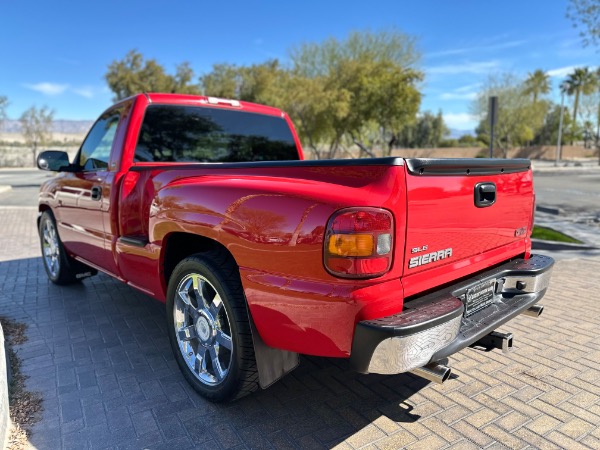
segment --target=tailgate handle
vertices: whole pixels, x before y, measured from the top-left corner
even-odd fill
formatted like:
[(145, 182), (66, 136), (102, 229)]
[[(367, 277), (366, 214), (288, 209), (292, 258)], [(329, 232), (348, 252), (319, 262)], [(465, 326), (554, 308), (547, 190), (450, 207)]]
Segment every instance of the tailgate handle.
[(481, 208), (490, 206), (494, 204), (496, 200), (496, 187), (494, 183), (490, 182), (483, 182), (475, 184), (474, 193), (474, 202), (475, 206)]

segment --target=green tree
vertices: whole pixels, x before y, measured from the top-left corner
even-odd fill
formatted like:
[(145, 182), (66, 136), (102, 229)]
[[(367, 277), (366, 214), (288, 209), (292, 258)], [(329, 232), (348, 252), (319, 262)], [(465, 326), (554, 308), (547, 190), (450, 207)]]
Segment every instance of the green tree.
[[(537, 145), (557, 145), (560, 117), (560, 105), (553, 105), (545, 117), (544, 124), (537, 133), (534, 139), (534, 143)], [(572, 126), (573, 120), (567, 108), (564, 109), (563, 116), (563, 130), (561, 140), (562, 146), (578, 137), (574, 135)]]
[(600, 67), (598, 67), (596, 71), (597, 88), (598, 104), (597, 108), (596, 125), (596, 133), (595, 137), (596, 141), (596, 147), (598, 155), (598, 163), (600, 166)]
[(175, 75), (166, 74), (165, 68), (154, 59), (144, 60), (143, 55), (136, 50), (132, 50), (121, 60), (115, 60), (109, 65), (105, 78), (111, 91), (115, 94), (114, 99), (116, 101), (141, 92), (159, 92), (193, 94), (200, 94), (199, 86), (190, 83), (194, 76), (193, 71), (187, 62), (182, 63), (176, 67)]
[(204, 95), (232, 99), (240, 99), (241, 75), (240, 70), (237, 66), (229, 64), (214, 64), (211, 72), (200, 77), (200, 82), (202, 89)]
[(595, 74), (590, 71), (588, 67), (582, 68), (575, 68), (573, 72), (568, 75), (564, 83), (566, 95), (574, 96), (573, 117), (573, 127), (577, 128), (578, 112), (579, 104), (581, 95), (589, 95), (594, 91), (597, 82)]
[(549, 106), (547, 101), (538, 101), (534, 105), (525, 94), (525, 82), (511, 74), (491, 75), (474, 101), (472, 107), (473, 114), (481, 119), (477, 131), (478, 139), (485, 143), (490, 143), (490, 127), (488, 117), (488, 104), (490, 96), (498, 96), (498, 116), (495, 128), (495, 146), (502, 150), (503, 157), (507, 157), (508, 150), (514, 146), (523, 145), (533, 140), (536, 133), (542, 125)]
[(280, 86), (284, 70), (280, 65), (278, 59), (273, 59), (260, 64), (256, 64), (242, 68), (241, 73), (240, 98), (241, 100), (257, 103), (262, 103), (270, 105), (276, 105), (280, 94)]
[(574, 26), (580, 28), (580, 36), (582, 37), (584, 45), (600, 46), (600, 0), (570, 0), (567, 10), (567, 15), (572, 21)]
[(9, 104), (8, 98), (5, 96), (0, 96), (0, 132), (3, 128), (3, 125), (5, 120), (7, 120), (7, 115), (6, 110)]
[(598, 107), (597, 112), (597, 124), (596, 128), (597, 142), (598, 147), (600, 148), (600, 67), (598, 67), (596, 71), (596, 76), (597, 90), (599, 97)]
[[(302, 137), (317, 158), (334, 157), (354, 146), (360, 149), (360, 156), (375, 156), (377, 152), (390, 153), (394, 142), (394, 137), (405, 123), (414, 121), (422, 98), (417, 86), (424, 76), (415, 66), (419, 59), (414, 38), (397, 31), (380, 32), (353, 32), (343, 41), (331, 38), (321, 43), (304, 44), (292, 50), (291, 55), (292, 67), (286, 81), (291, 90), (282, 90), (281, 106), (288, 111), (297, 124)], [(308, 115), (308, 111), (318, 114), (322, 120), (317, 121)], [(297, 88), (309, 89), (310, 95)]]
[(275, 93), (279, 93), (278, 87), (281, 83), (284, 71), (280, 66), (278, 60), (274, 59), (264, 63), (238, 67), (230, 64), (219, 64), (213, 65), (212, 71), (199, 77), (204, 95), (225, 98), (229, 98), (258, 103), (264, 103), (274, 106), (278, 99)]
[(33, 106), (21, 114), (20, 120), (22, 131), (26, 144), (31, 148), (33, 164), (35, 167), (38, 148), (48, 143), (52, 137), (51, 129), (54, 116), (54, 111), (50, 110), (45, 106), (39, 109)]
[(458, 142), (460, 146), (469, 147), (474, 147), (481, 146), (481, 142), (474, 136), (470, 134), (466, 134), (461, 136), (458, 140)]
[(335, 157), (338, 150), (340, 137), (335, 134), (335, 124), (341, 121), (347, 115), (350, 104), (350, 93), (346, 91), (337, 91), (328, 78), (322, 76), (310, 78), (288, 72), (283, 75), (279, 88), (280, 92), (279, 101), (273, 105), (283, 108), (292, 118), (304, 147), (310, 149), (314, 157), (318, 159)]
[(548, 94), (551, 88), (548, 74), (541, 70), (537, 68), (533, 73), (529, 73), (527, 78), (524, 83), (524, 93), (527, 95), (531, 95), (532, 97), (533, 104), (536, 104), (538, 99), (541, 95)]
[(441, 111), (436, 115), (427, 111), (418, 116), (415, 122), (406, 124), (398, 134), (397, 139), (397, 146), (407, 148), (436, 148), (442, 146), (443, 139), (450, 133), (444, 122)]

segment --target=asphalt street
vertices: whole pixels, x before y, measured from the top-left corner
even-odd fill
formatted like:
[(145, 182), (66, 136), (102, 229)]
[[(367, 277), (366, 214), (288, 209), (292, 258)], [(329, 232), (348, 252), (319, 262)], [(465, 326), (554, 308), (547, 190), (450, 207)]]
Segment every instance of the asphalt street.
[(588, 217), (596, 220), (596, 225), (600, 225), (600, 170), (576, 173), (552, 173), (542, 172), (534, 174), (534, 182), (537, 198), (537, 204), (549, 207), (561, 209), (567, 215), (574, 215)]
[(37, 206), (39, 187), (45, 180), (54, 176), (54, 174), (36, 169), (0, 169), (0, 186), (12, 186), (11, 190), (0, 193), (0, 206)]

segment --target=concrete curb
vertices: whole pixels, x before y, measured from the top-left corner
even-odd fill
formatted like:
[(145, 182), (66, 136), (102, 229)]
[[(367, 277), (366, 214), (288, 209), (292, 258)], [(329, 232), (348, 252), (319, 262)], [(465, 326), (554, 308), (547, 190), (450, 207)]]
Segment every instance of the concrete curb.
[(589, 173), (600, 172), (600, 166), (596, 165), (595, 166), (583, 165), (578, 166), (574, 165), (570, 166), (536, 166), (534, 163), (532, 166), (532, 170), (534, 173), (542, 173), (546, 174), (555, 173), (563, 173), (567, 172), (572, 173), (583, 173), (581, 174)]
[(5, 346), (5, 340), (1, 324), (0, 326), (0, 442), (2, 442), (4, 448), (6, 448), (6, 441), (8, 438), (10, 427), (9, 408), (8, 387), (10, 370)]
[(558, 215), (562, 214), (563, 211), (559, 208), (547, 207), (540, 205), (536, 205), (536, 211), (537, 211), (554, 215)]
[(12, 190), (12, 186), (8, 185), (0, 185), (0, 194)]
[(596, 250), (599, 248), (592, 246), (583, 244), (579, 244), (560, 242), (550, 241), (535, 239), (531, 239), (532, 243), (532, 249), (539, 250), (547, 250), (558, 251), (565, 250), (569, 251), (588, 250)]

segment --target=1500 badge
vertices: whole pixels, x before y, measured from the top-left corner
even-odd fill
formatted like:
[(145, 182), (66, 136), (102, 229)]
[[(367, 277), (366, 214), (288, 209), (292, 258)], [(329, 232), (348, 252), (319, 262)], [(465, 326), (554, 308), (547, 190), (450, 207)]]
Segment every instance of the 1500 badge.
[[(448, 248), (446, 249), (417, 256), (410, 258), (408, 269), (428, 264), (444, 259), (448, 258), (452, 256), (452, 248)], [(427, 247), (424, 246), (426, 250)]]

